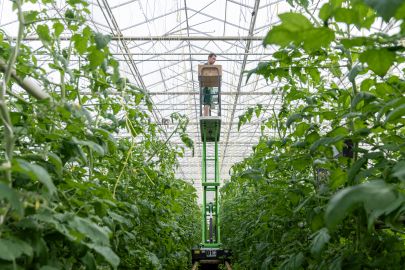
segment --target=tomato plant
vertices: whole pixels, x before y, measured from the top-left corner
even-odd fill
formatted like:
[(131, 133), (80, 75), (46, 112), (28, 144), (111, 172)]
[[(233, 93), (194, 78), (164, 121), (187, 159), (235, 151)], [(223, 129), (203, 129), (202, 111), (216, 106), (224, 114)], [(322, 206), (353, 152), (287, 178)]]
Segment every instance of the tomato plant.
[[(405, 205), (404, 187), (405, 151), (404, 69), (403, 40), (405, 32), (404, 12), (405, 8), (403, 1), (332, 0), (324, 3), (316, 15), (308, 11), (309, 1), (288, 1), (294, 5), (301, 5), (304, 13), (280, 13), (280, 24), (271, 28), (263, 42), (264, 46), (273, 45), (279, 46), (271, 61), (262, 63), (248, 73), (248, 78), (254, 73), (280, 85), (279, 89), (271, 89), (280, 97), (281, 107), (273, 109), (271, 118), (263, 120), (261, 141), (254, 148), (253, 154), (242, 162), (233, 166), (231, 181), (222, 188), (222, 229), (224, 241), (235, 255), (234, 269), (401, 269), (405, 267), (404, 209)], [(262, 114), (263, 108), (259, 107), (250, 109), (240, 117), (240, 126), (249, 121), (253, 116)], [(373, 26), (387, 24), (398, 25), (395, 31), (385, 33)]]
[[(188, 121), (184, 116), (173, 114), (171, 119), (178, 125), (172, 134), (167, 134), (152, 120), (152, 104), (145, 90), (136, 87), (120, 75), (118, 62), (110, 55), (108, 44), (111, 38), (95, 31), (87, 25), (86, 18), (89, 13), (87, 1), (77, 0), (67, 1), (65, 14), (53, 14), (54, 0), (28, 1), (41, 3), (42, 10), (23, 11), (24, 1), (15, 0), (14, 7), (19, 19), (18, 37), (15, 41), (0, 31), (0, 77), (2, 81), (0, 98), (1, 136), (4, 142), (0, 152), (0, 269), (181, 269), (189, 267), (189, 249), (198, 242), (200, 221), (195, 188), (174, 176), (178, 156), (184, 154), (184, 147), (172, 146), (166, 142), (173, 136), (180, 136), (187, 147), (192, 147), (192, 142), (184, 132)], [(38, 35), (40, 45), (34, 48), (22, 40), (28, 35)], [(71, 36), (69, 40), (62, 39), (63, 34)]]

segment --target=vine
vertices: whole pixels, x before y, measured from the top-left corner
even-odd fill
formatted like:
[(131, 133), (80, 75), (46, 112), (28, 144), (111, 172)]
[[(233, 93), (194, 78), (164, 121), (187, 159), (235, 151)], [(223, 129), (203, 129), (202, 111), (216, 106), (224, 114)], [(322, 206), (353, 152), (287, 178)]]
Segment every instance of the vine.
[[(191, 185), (175, 177), (178, 156), (183, 154), (186, 147), (192, 147), (192, 142), (184, 131), (188, 121), (183, 115), (173, 115), (173, 122), (177, 127), (170, 136), (178, 136), (185, 142), (185, 146), (173, 146), (167, 143), (167, 136), (157, 123), (151, 121), (152, 106), (145, 89), (139, 89), (120, 75), (118, 61), (111, 56), (108, 45), (111, 38), (92, 29), (85, 20), (89, 13), (87, 0), (68, 0), (63, 13), (55, 7), (55, 1), (15, 0), (14, 7), (19, 19), (19, 36), (13, 41), (4, 31), (0, 31), (1, 113), (2, 125), (0, 133), (4, 140), (4, 147), (0, 152), (1, 171), (0, 192), (0, 269), (184, 269), (189, 267), (189, 251), (198, 241), (199, 212), (195, 190)], [(35, 49), (23, 41), (27, 35), (38, 35), (41, 45)], [(39, 6), (39, 10), (24, 11), (26, 1)], [(67, 41), (61, 38), (65, 34), (73, 37)]]
[[(282, 96), (282, 106), (273, 110), (273, 117), (263, 120), (261, 141), (254, 148), (253, 154), (240, 163), (233, 166), (231, 181), (222, 188), (223, 232), (224, 241), (235, 255), (234, 269), (401, 269), (405, 266), (404, 209), (405, 204), (404, 187), (405, 150), (404, 71), (403, 40), (405, 32), (404, 14), (405, 6), (404, 1), (330, 0), (319, 9), (318, 18), (310, 20), (303, 14), (290, 12), (279, 15), (281, 23), (271, 28), (263, 42), (264, 46), (272, 44), (280, 47), (273, 55), (273, 60), (261, 63), (247, 74), (248, 78), (254, 74), (261, 76), (281, 86), (271, 91)], [(255, 110), (258, 118), (263, 112), (258, 107), (250, 109), (240, 117), (240, 125), (250, 121)], [(371, 27), (376, 24), (384, 27), (387, 23), (398, 26), (396, 32), (391, 30), (388, 34)], [(311, 2), (306, 0), (288, 1), (307, 10)]]

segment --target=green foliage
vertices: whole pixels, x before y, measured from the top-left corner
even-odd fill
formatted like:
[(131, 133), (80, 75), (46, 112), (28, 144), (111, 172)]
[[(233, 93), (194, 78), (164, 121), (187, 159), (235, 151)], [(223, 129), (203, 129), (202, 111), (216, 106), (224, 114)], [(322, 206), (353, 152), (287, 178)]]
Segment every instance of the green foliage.
[(379, 14), (385, 21), (389, 21), (390, 18), (395, 17), (399, 19), (400, 18), (396, 16), (397, 14), (397, 10), (402, 6), (403, 8), (404, 4), (405, 3), (401, 0), (365, 0), (364, 2), (371, 7), (376, 10), (377, 14)]
[(370, 70), (371, 70), (376, 74), (382, 76), (384, 76), (392, 65), (394, 60), (395, 60), (395, 53), (386, 49), (371, 49), (364, 51), (360, 56), (360, 61), (367, 63)]
[(96, 33), (95, 36), (95, 41), (97, 49), (101, 50), (101, 49), (105, 48), (111, 39), (111, 36), (109, 35), (104, 35), (100, 33)]
[(263, 110), (263, 106), (260, 104), (258, 104), (254, 107), (248, 108), (248, 109), (243, 115), (239, 116), (238, 129), (239, 131), (240, 129), (240, 127), (248, 122), (250, 122), (254, 113), (258, 118), (260, 114), (261, 114)]
[(319, 49), (319, 48), (328, 46), (334, 38), (334, 33), (328, 28), (320, 28), (314, 27), (310, 21), (303, 15), (296, 13), (286, 13), (278, 15), (283, 23), (281, 25), (273, 27), (268, 33), (263, 42), (264, 45), (273, 44), (284, 46), (286, 46), (292, 43), (296, 45), (302, 45), (306, 51), (311, 51)]
[(396, 194), (392, 186), (388, 185), (383, 181), (375, 180), (374, 181), (347, 188), (341, 190), (331, 199), (325, 212), (325, 218), (326, 224), (329, 228), (333, 228), (342, 221), (345, 215), (356, 206), (359, 205), (363, 206), (368, 216), (368, 228), (371, 229), (378, 217), (387, 216), (394, 212), (394, 213), (398, 214), (397, 209), (403, 206), (405, 199), (402, 194)]
[[(302, 13), (286, 13), (280, 15), (281, 24), (271, 28), (263, 43), (280, 46), (270, 61), (258, 64), (256, 68), (246, 73), (248, 78), (253, 74), (259, 75), (278, 86), (268, 94), (277, 94), (282, 108), (267, 109), (268, 118), (256, 115), (262, 122), (262, 137), (250, 156), (232, 167), (230, 181), (222, 189), (222, 234), (225, 245), (234, 252), (234, 269), (403, 269), (405, 265), (405, 246), (404, 229), (405, 209), (404, 184), (405, 148), (404, 93), (405, 89), (403, 61), (403, 21), (399, 20), (398, 10), (402, 9), (402, 1), (392, 1), (390, 6), (385, 1), (331, 0), (322, 6), (318, 15), (320, 20), (307, 10), (308, 4), (304, 1), (288, 1), (292, 4), (301, 6)], [(382, 33), (373, 29), (374, 33), (367, 36), (353, 36), (352, 28), (369, 30), (374, 22), (389, 21), (402, 27), (398, 32)], [(250, 108), (240, 117), (239, 128), (252, 119), (254, 109)], [(323, 31), (325, 35), (319, 33), (312, 35), (314, 31)]]
[[(6, 162), (8, 153), (2, 148), (0, 154), (0, 269), (189, 269), (189, 250), (198, 242), (200, 221), (195, 189), (189, 184), (175, 177), (174, 170), (177, 165), (177, 157), (182, 155), (185, 151), (183, 146), (173, 146), (167, 142), (170, 137), (179, 136), (187, 147), (193, 148), (193, 141), (184, 133), (189, 120), (182, 115), (173, 115), (172, 121), (179, 126), (170, 136), (152, 122), (151, 103), (145, 91), (133, 85), (120, 75), (118, 62), (110, 55), (108, 46), (110, 36), (94, 32), (87, 24), (85, 18), (89, 12), (87, 1), (77, 0), (68, 1), (64, 18), (49, 17), (48, 10), (53, 10), (52, 1), (42, 0), (43, 10), (24, 13), (25, 23), (24, 35), (38, 35), (43, 45), (36, 52), (52, 59), (45, 68), (28, 45), (20, 45), (15, 66), (18, 76), (23, 78), (28, 75), (41, 83), (41, 88), (52, 98), (37, 101), (25, 92), (14, 91), (17, 82), (10, 80), (6, 88), (14, 93), (7, 97), (7, 108), (9, 112), (9, 122), (13, 132), (13, 154), (10, 163)], [(6, 63), (12, 53), (12, 47), (1, 31), (0, 46), (0, 59)], [(71, 42), (61, 42), (60, 37), (65, 31), (72, 35)], [(3, 121), (0, 132), (2, 138), (11, 138)], [(11, 181), (4, 180), (9, 174)]]

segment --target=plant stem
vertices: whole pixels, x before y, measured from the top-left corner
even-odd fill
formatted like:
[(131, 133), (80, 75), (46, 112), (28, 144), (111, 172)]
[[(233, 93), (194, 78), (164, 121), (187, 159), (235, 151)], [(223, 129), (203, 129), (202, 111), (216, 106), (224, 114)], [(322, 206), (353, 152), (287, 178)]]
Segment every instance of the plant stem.
[(11, 163), (13, 158), (14, 142), (15, 138), (14, 137), (13, 126), (11, 121), (9, 109), (8, 110), (6, 99), (7, 85), (10, 79), (12, 73), (13, 67), (16, 61), (24, 31), (24, 18), (23, 14), (20, 0), (16, 0), (15, 2), (17, 6), (19, 23), (18, 34), (15, 46), (9, 59), (5, 73), (0, 91), (0, 117), (3, 123), (4, 129), (5, 158), (5, 162), (4, 167), (6, 168), (5, 173), (5, 177), (6, 181), (10, 187), (12, 186), (11, 169)]
[(132, 142), (130, 149), (128, 151), (125, 161), (123, 165), (123, 167), (119, 174), (113, 189), (113, 197), (115, 200), (115, 195), (118, 184), (120, 181), (122, 175), (128, 163), (128, 161), (132, 153), (133, 149), (135, 145), (135, 141), (133, 139)]
[(159, 148), (160, 149), (155, 150), (155, 152), (150, 156), (146, 162), (147, 164), (158, 152), (159, 151), (167, 144), (170, 139), (177, 131), (180, 125), (180, 122), (179, 122), (174, 130), (166, 140)]

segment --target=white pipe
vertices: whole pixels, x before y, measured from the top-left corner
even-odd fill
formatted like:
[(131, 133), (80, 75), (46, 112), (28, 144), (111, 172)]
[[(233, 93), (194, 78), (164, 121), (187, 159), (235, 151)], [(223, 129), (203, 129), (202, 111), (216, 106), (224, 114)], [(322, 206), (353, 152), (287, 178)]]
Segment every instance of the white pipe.
[[(27, 76), (23, 79), (19, 78), (14, 68), (11, 71), (11, 76), (17, 83), (17, 84), (34, 97), (39, 100), (50, 98), (49, 94), (43, 91), (39, 85), (38, 85), (37, 81), (32, 78)], [(0, 60), (0, 71), (4, 73), (7, 69), (7, 65), (1, 58)]]

